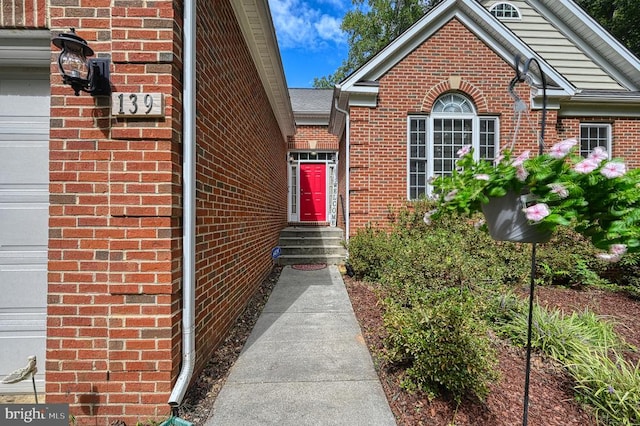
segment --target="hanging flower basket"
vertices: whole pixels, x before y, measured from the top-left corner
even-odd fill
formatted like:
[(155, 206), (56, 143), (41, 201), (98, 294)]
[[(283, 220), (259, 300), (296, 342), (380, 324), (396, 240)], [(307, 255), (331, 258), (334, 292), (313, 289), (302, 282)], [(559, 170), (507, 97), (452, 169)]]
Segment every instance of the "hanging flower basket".
[(482, 209), (490, 235), (494, 240), (529, 243), (539, 243), (549, 241), (552, 234), (550, 230), (541, 228), (535, 224), (532, 224), (526, 217), (523, 209), (527, 207), (527, 195), (518, 195), (513, 191), (509, 191), (505, 196), (490, 198), (488, 203), (482, 205)]

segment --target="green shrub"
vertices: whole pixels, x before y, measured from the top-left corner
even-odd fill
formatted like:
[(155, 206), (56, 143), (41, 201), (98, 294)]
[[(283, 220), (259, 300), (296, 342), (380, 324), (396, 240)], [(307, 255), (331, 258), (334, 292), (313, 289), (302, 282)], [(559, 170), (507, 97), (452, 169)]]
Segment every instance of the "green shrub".
[(636, 298), (640, 298), (640, 253), (632, 253), (624, 255), (619, 262), (608, 264), (604, 276), (610, 281)]
[(407, 367), (402, 385), (409, 391), (421, 390), (432, 396), (445, 392), (459, 403), (464, 395), (474, 395), (482, 400), (487, 396), (489, 382), (495, 379), (495, 354), (488, 338), (486, 324), (475, 315), (475, 302), (469, 291), (451, 288), (427, 293), (420, 300), (416, 299), (412, 307), (408, 308), (392, 301), (387, 301), (384, 323), (389, 334), (385, 341), (385, 352), (387, 360)]
[(551, 240), (547, 243), (539, 245), (536, 258), (537, 268), (537, 279), (544, 284), (569, 286), (586, 285), (604, 285), (609, 282), (602, 277), (608, 263), (597, 258), (597, 253), (601, 252), (582, 236), (569, 228), (559, 227), (555, 231)]
[(374, 281), (378, 280), (387, 262), (394, 257), (394, 237), (383, 230), (367, 227), (349, 239), (348, 247), (349, 257), (348, 261), (354, 272), (357, 278)]

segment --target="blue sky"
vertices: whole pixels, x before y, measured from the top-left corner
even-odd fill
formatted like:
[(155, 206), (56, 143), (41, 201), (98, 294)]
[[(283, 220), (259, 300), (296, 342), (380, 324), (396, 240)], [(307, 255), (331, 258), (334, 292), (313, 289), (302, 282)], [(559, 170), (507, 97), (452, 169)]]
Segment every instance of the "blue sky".
[(285, 74), (288, 86), (292, 88), (299, 88), (312, 87), (314, 77), (321, 77), (334, 73), (347, 56), (348, 48), (346, 36), (340, 29), (341, 22), (344, 15), (351, 7), (351, 0), (269, 0), (270, 8), (280, 49)]

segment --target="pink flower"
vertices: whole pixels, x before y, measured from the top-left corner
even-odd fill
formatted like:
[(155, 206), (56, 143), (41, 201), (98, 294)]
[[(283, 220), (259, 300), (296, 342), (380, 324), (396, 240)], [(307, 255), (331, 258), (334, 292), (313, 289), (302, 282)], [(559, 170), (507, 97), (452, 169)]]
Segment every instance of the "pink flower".
[(611, 245), (609, 250), (611, 254), (621, 256), (626, 253), (628, 247), (624, 244), (614, 244), (612, 245)]
[(551, 188), (551, 192), (557, 194), (560, 198), (564, 199), (564, 198), (568, 197), (569, 193), (565, 186), (561, 184), (555, 183), (547, 185)]
[(596, 169), (599, 165), (598, 163), (590, 159), (585, 159), (574, 166), (574, 170), (579, 173), (584, 174), (590, 173), (591, 172)]
[(524, 161), (528, 159), (530, 155), (530, 151), (527, 150), (520, 154), (512, 163), (513, 166), (516, 167), (521, 166), (524, 162)]
[(516, 177), (519, 181), (524, 182), (527, 178), (529, 174), (527, 170), (521, 165), (516, 167)]
[(609, 162), (603, 166), (601, 170), (601, 174), (610, 179), (619, 177), (623, 176), (626, 172), (626, 167), (624, 163), (616, 162)]
[(554, 158), (559, 159), (563, 158), (570, 152), (571, 148), (577, 144), (577, 140), (575, 138), (571, 138), (553, 145), (550, 150), (549, 155)]
[(502, 154), (498, 155), (494, 160), (494, 165), (498, 165), (504, 158), (504, 155)]
[(601, 259), (609, 262), (614, 263), (620, 260), (620, 256), (612, 254), (606, 253), (601, 253), (597, 254), (597, 257)]
[(539, 203), (524, 209), (525, 214), (527, 219), (534, 222), (538, 222), (549, 215), (550, 211), (548, 207), (545, 203)]
[(601, 259), (610, 262), (615, 262), (619, 261), (621, 257), (625, 254), (627, 250), (627, 246), (624, 244), (612, 244), (609, 249), (609, 253), (601, 253), (596, 256)]
[(478, 180), (488, 181), (490, 180), (490, 176), (487, 174), (477, 174), (473, 177)]
[(466, 145), (457, 151), (458, 158), (459, 157), (461, 157), (471, 152), (472, 146), (473, 145)]
[(423, 220), (426, 225), (431, 225), (432, 221), (431, 220), (431, 216), (437, 212), (439, 210), (435, 209), (433, 210), (427, 211), (424, 215)]
[(608, 154), (606, 150), (602, 147), (597, 146), (590, 154), (589, 153), (588, 159), (590, 159), (598, 163), (598, 164), (603, 161), (608, 159)]
[(453, 200), (457, 194), (458, 192), (458, 190), (452, 190), (447, 194), (445, 195), (444, 200), (445, 202), (449, 202)]

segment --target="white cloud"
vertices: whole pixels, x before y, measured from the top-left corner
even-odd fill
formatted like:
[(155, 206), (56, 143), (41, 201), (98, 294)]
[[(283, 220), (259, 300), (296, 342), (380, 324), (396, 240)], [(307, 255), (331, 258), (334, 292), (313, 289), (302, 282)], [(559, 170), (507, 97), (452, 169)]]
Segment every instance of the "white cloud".
[(341, 43), (345, 42), (345, 33), (340, 29), (341, 23), (341, 19), (335, 18), (327, 15), (323, 15), (318, 22), (317, 21), (314, 25), (319, 36), (324, 40), (331, 40), (337, 43)]
[[(344, 13), (342, 9), (344, 5), (340, 0), (323, 0), (321, 4), (311, 5), (308, 1), (298, 0), (270, 0), (269, 3), (279, 45), (283, 49), (296, 48), (317, 49), (331, 43), (335, 44), (346, 43), (346, 36), (340, 29), (342, 17), (337, 14)], [(339, 10), (334, 17), (327, 12)]]

